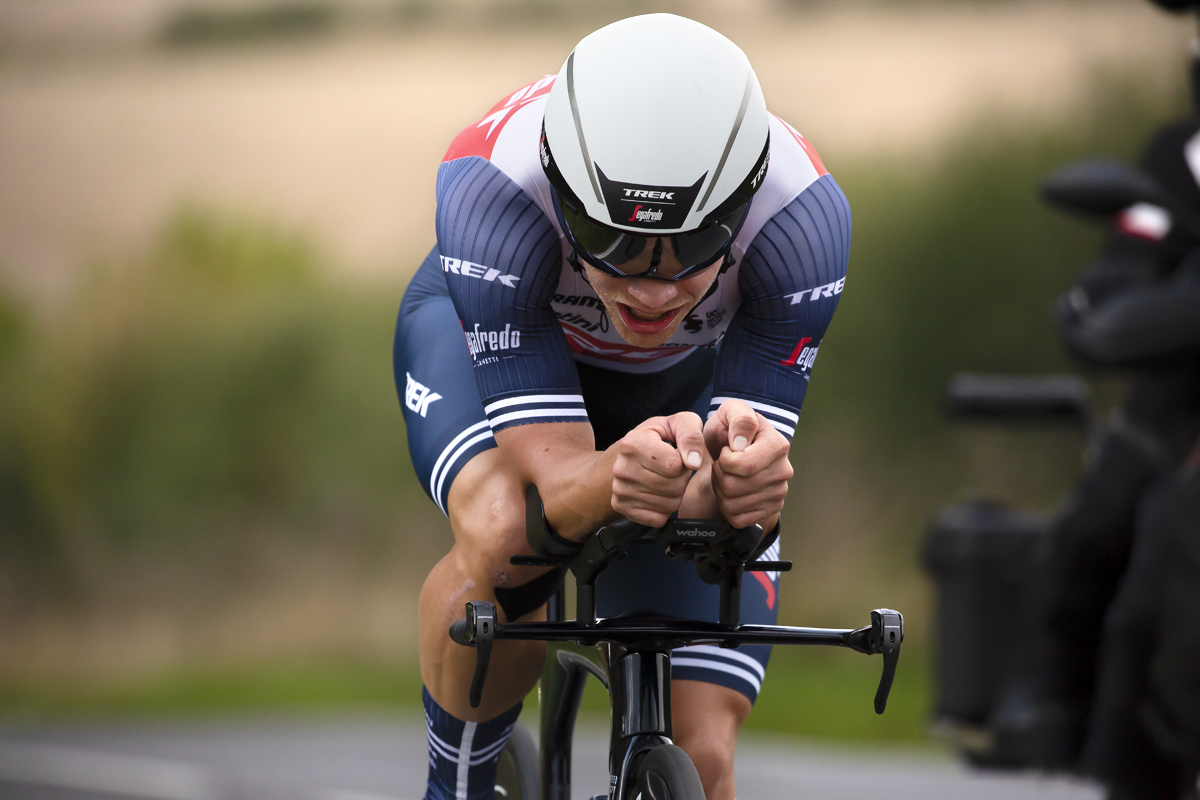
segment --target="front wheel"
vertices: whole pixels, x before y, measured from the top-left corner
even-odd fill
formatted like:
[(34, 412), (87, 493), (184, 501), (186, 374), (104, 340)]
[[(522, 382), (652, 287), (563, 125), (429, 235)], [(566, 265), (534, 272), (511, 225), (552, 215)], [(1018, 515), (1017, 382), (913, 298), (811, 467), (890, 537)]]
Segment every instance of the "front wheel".
[(641, 761), (636, 772), (635, 799), (640, 795), (640, 800), (705, 800), (704, 790), (696, 769), (687, 754), (676, 745), (662, 745), (652, 749)]
[(518, 722), (512, 730), (503, 750), (497, 766), (495, 785), (495, 800), (540, 800), (538, 747), (530, 731)]

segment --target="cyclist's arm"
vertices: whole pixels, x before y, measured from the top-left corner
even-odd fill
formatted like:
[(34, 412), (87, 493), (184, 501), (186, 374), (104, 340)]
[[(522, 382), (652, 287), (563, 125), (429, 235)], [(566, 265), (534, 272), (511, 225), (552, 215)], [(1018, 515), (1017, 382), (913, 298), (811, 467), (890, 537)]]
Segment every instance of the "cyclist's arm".
[[(717, 460), (712, 481), (724, 513), (735, 524), (748, 524), (748, 516), (771, 508), (772, 515), (780, 510), (791, 468), (785, 466), (788, 444), (793, 437), (815, 357), (845, 284), (851, 232), (850, 207), (836, 182), (827, 173), (811, 184), (765, 224), (745, 252), (737, 277), (742, 301), (722, 343), (716, 366), (713, 399), (706, 430), (710, 451)], [(754, 411), (755, 423), (752, 427), (741, 402)], [(744, 435), (749, 443), (740, 450), (736, 441)]]
[[(557, 232), (534, 202), (500, 170), (480, 157), (468, 157), (445, 162), (439, 171), (436, 228), (448, 288), (471, 351), (478, 390), (492, 431), (509, 467), (524, 481), (538, 484), (551, 523), (562, 536), (574, 536), (609, 522), (618, 512), (649, 524), (662, 524), (670, 512), (671, 497), (681, 497), (690, 471), (683, 468), (680, 454), (668, 443), (676, 440), (675, 427), (649, 420), (606, 452), (597, 454), (571, 351), (550, 303), (562, 269), (562, 251)], [(692, 449), (701, 458), (704, 447), (699, 417), (690, 414)]]
[(693, 467), (704, 465), (704, 442), (700, 419), (688, 412), (647, 420), (605, 451), (596, 453), (591, 426), (585, 423), (550, 423), (512, 427), (496, 433), (497, 441), (510, 465), (526, 481), (537, 485), (545, 503), (547, 518), (560, 535), (573, 539), (621, 516), (649, 525), (660, 526), (677, 510), (692, 481)]

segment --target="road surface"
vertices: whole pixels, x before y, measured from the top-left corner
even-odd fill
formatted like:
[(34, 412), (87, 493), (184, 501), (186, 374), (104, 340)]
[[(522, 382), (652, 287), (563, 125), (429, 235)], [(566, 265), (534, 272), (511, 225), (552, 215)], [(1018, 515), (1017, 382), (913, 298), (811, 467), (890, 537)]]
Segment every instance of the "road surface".
[[(375, 716), (359, 718), (104, 724), (37, 726), (0, 722), (0, 797), (4, 800), (287, 800), (420, 800), (424, 787), (426, 755), (425, 730), (416, 720)], [(747, 734), (738, 750), (738, 795), (741, 800), (799, 800), (803, 798), (844, 798), (848, 800), (1100, 800), (1099, 788), (1079, 781), (1018, 774), (1001, 775), (972, 772), (937, 750), (921, 748), (841, 747)], [(575, 745), (575, 799), (580, 800), (606, 789), (605, 732), (599, 727), (582, 728)]]

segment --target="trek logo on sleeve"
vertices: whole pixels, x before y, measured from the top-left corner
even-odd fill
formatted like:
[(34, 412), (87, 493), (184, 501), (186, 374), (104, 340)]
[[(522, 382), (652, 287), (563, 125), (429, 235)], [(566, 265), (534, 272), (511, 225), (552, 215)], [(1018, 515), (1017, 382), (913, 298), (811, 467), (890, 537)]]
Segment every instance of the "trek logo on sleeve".
[(410, 374), (406, 372), (405, 404), (408, 409), (418, 413), (422, 418), (426, 417), (429, 405), (443, 397), (439, 394), (431, 391), (430, 388), (416, 381)]
[(814, 346), (808, 346), (812, 340), (811, 337), (803, 337), (799, 341), (788, 358), (780, 362), (780, 365), (787, 366), (798, 366), (803, 373), (810, 371), (818, 351), (819, 347), (819, 342)]
[(784, 296), (791, 299), (791, 304), (797, 304), (805, 300), (807, 295), (810, 301), (814, 301), (822, 297), (830, 298), (840, 294), (843, 290), (846, 278), (842, 277), (838, 281), (820, 286), (813, 289), (806, 289), (802, 291)]
[(443, 272), (479, 279), (488, 282), (498, 281), (508, 287), (515, 288), (520, 277), (510, 274), (502, 274), (499, 270), (480, 264), (460, 259), (444, 256), (440, 256)]

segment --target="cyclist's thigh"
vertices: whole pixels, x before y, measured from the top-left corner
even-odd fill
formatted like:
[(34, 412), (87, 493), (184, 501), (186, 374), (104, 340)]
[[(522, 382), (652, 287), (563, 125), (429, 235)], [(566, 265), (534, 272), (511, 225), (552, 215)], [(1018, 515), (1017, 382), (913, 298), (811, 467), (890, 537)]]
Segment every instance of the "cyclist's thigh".
[(408, 446), (413, 465), (425, 491), (445, 514), (450, 488), (459, 472), (473, 457), (496, 446), (479, 396), (469, 353), (457, 314), (445, 289), (435, 248), (426, 259), (405, 294), (398, 317), (394, 346), (394, 376), (406, 426)]
[[(717, 622), (719, 613), (719, 587), (705, 583), (699, 578), (694, 564), (668, 558), (657, 545), (634, 545), (627, 557), (611, 566), (598, 579), (598, 614), (603, 617), (624, 616), (645, 614)], [(708, 682), (736, 690), (755, 702), (772, 648), (765, 645), (744, 645), (736, 649), (700, 645), (674, 650), (672, 662), (672, 679)], [(775, 624), (778, 610), (778, 573), (748, 572), (744, 577), (741, 602), (741, 622), (753, 624)], [(779, 556), (778, 541), (762, 556), (763, 560), (776, 560)]]

